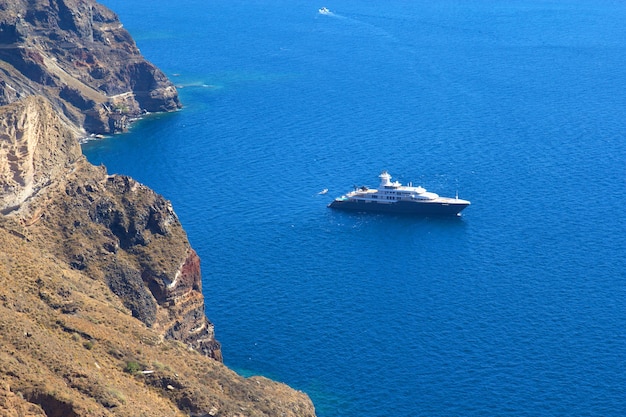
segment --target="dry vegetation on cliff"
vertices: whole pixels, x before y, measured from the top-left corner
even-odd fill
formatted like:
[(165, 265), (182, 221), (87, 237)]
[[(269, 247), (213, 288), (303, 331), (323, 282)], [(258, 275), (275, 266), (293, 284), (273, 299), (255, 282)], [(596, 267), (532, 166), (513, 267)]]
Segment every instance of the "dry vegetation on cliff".
[(312, 406), (305, 395), (263, 378), (243, 379), (218, 362), (189, 349), (187, 345), (163, 337), (134, 318), (121, 300), (103, 282), (59, 262), (57, 256), (47, 248), (47, 239), (36, 236), (26, 239), (11, 233), (13, 226), (3, 219), (0, 229), (0, 312), (0, 415), (40, 415), (57, 416), (87, 416), (226, 415), (230, 416), (313, 415)]
[(199, 260), (169, 202), (148, 188), (125, 176), (108, 176), (104, 167), (92, 167), (80, 153), (78, 143), (44, 98), (31, 97), (0, 108), (0, 171), (0, 273), (0, 415), (110, 416), (212, 415), (217, 416), (314, 416), (314, 408), (306, 395), (264, 378), (242, 378), (221, 364), (221, 350), (204, 311)]
[(224, 366), (212, 324), (205, 315), (199, 260), (168, 200), (128, 177), (108, 175), (104, 167), (94, 167), (83, 157), (77, 140), (80, 134), (122, 131), (130, 119), (148, 111), (176, 110), (180, 105), (175, 88), (160, 71), (144, 59), (114, 13), (92, 0), (0, 0), (0, 416), (37, 416), (60, 417), (91, 416), (315, 416), (313, 405), (307, 395), (262, 377), (242, 378)]

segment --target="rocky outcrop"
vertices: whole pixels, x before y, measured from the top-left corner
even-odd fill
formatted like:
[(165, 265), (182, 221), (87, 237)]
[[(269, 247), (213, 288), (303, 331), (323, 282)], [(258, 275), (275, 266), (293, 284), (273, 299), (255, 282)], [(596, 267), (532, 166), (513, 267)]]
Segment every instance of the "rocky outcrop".
[(44, 97), (30, 97), (0, 108), (0, 172), (0, 210), (0, 247), (0, 346), (0, 381), (0, 408), (19, 407), (20, 415), (111, 416), (161, 415), (262, 416), (315, 416), (313, 406), (306, 395), (264, 378), (242, 378), (221, 365), (221, 348), (214, 336), (214, 327), (205, 315), (200, 263), (169, 201), (129, 177), (108, 175), (104, 167), (91, 166), (81, 154), (78, 142)]
[(134, 41), (113, 12), (92, 0), (0, 0), (0, 105), (8, 104), (30, 95), (45, 95), (52, 102), (54, 107), (76, 131), (82, 134), (96, 134), (111, 133), (125, 130), (131, 120), (147, 112), (171, 111), (181, 107), (175, 87), (160, 70), (142, 57)]
[(78, 138), (88, 133), (107, 133), (124, 130), (131, 119), (146, 112), (175, 110), (180, 107), (175, 88), (159, 70), (142, 58), (134, 43), (112, 12), (91, 0), (0, 0), (0, 248), (0, 416), (291, 416), (313, 417), (316, 413), (307, 395), (262, 377), (243, 378), (222, 365), (221, 348), (215, 338), (213, 324), (206, 318), (199, 257), (192, 248), (169, 201), (127, 176), (108, 175), (105, 167), (93, 167), (81, 154)]
[(135, 317), (156, 330), (164, 337), (179, 340), (213, 358), (221, 360), (219, 343), (214, 339), (213, 325), (205, 317), (199, 258), (191, 248), (180, 223), (170, 203), (150, 189), (128, 177), (107, 175), (105, 169), (92, 166), (83, 157), (78, 143), (44, 98), (31, 97), (1, 108), (0, 155), (7, 163), (1, 165), (0, 189), (5, 190), (0, 196), (0, 211), (18, 220), (27, 234), (57, 232), (58, 238), (50, 242), (56, 253), (73, 268), (103, 280)]
[(0, 222), (0, 326), (0, 416), (124, 417), (147, 416), (229, 416), (268, 417), (272, 416), (301, 417), (314, 416), (313, 406), (306, 395), (281, 384), (260, 377), (244, 378), (234, 373), (219, 362), (197, 353), (178, 341), (165, 339), (156, 331), (136, 319), (104, 282), (82, 270), (71, 268), (48, 247), (56, 231), (46, 232), (38, 223), (21, 230), (10, 216), (1, 216)]
[(0, 213), (5, 214), (20, 207), (28, 199), (35, 195), (44, 187), (54, 182), (66, 174), (77, 160), (82, 159), (82, 153), (72, 133), (65, 128), (48, 103), (43, 100), (24, 100), (15, 103), (11, 108), (3, 111), (0, 121), (0, 177)]
[(12, 392), (10, 387), (3, 383), (0, 387), (0, 415), (4, 417), (46, 417), (46, 415), (42, 409), (38, 406), (25, 400), (23, 397)]

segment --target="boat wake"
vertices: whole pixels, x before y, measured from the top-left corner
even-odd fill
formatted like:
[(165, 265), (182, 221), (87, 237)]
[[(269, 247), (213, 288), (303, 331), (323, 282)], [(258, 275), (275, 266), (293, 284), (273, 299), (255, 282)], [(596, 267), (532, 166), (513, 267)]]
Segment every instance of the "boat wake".
[(342, 19), (346, 19), (346, 17), (335, 13), (331, 11), (327, 8), (325, 7), (323, 7), (318, 10), (318, 14), (335, 18)]
[(324, 6), (318, 10), (319, 14), (343, 20), (347, 23), (352, 24), (354, 28), (358, 29), (377, 37), (391, 42), (397, 44), (401, 43), (394, 35), (383, 28), (367, 21), (368, 15), (361, 16), (366, 19), (363, 20), (353, 16), (346, 16), (334, 13)]
[(180, 89), (185, 88), (201, 88), (218, 89), (222, 87), (218, 85), (208, 84), (200, 82), (191, 82), (189, 83), (182, 83), (176, 84), (176, 88)]

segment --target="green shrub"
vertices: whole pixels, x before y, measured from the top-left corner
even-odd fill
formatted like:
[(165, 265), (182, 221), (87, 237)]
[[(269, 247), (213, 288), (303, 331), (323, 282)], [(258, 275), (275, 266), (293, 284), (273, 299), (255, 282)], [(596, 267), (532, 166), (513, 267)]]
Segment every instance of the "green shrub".
[(126, 397), (122, 392), (117, 389), (113, 388), (109, 389), (109, 394), (118, 401), (122, 404), (126, 404)]
[(136, 374), (140, 371), (142, 367), (141, 366), (138, 362), (134, 361), (128, 361), (126, 365), (124, 371), (132, 375)]

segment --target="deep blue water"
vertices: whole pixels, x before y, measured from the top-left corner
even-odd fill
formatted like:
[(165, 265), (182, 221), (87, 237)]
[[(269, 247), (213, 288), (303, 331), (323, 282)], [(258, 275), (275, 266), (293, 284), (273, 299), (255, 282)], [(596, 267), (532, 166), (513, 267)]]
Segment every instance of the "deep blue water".
[[(319, 4), (298, 0), (149, 2), (107, 0), (137, 41), (143, 53), (177, 83), (185, 109), (174, 114), (154, 115), (136, 124), (130, 133), (83, 146), (88, 159), (112, 172), (131, 175), (170, 199), (202, 260), (207, 313), (223, 346), (225, 363), (243, 375), (262, 374), (309, 393), (320, 417), (413, 416), (621, 416), (626, 413), (626, 29), (626, 3), (606, 0), (341, 1)], [(382, 168), (404, 182), (412, 181), (444, 196), (456, 194), (473, 202), (459, 220), (336, 213), (325, 206), (356, 184), (376, 185)], [(334, 13), (327, 17), (316, 12), (324, 5)]]

